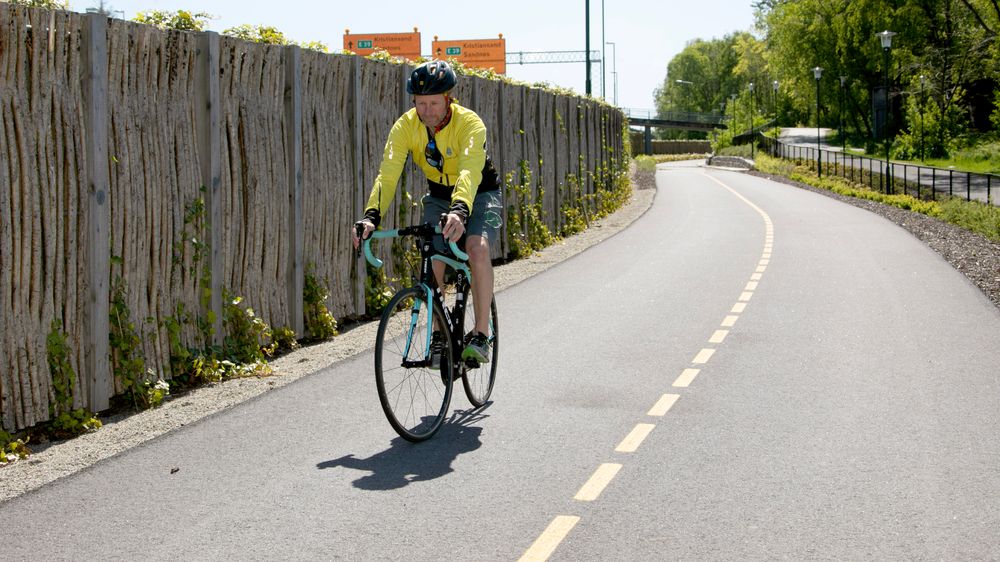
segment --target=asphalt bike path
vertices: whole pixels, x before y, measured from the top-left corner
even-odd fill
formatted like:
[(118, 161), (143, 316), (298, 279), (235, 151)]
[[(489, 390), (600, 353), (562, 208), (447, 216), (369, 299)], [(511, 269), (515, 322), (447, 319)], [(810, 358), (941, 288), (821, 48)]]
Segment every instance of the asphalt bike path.
[(492, 404), (475, 412), (457, 387), (452, 418), (431, 441), (414, 446), (395, 436), (378, 406), (369, 351), (1, 505), (6, 553), (14, 559), (480, 559), (859, 558), (982, 558), (999, 551), (1000, 441), (1000, 313), (961, 275), (908, 234), (875, 215), (821, 196), (744, 174), (679, 165), (660, 167), (655, 204), (632, 228), (498, 295), (501, 334), (500, 370)]

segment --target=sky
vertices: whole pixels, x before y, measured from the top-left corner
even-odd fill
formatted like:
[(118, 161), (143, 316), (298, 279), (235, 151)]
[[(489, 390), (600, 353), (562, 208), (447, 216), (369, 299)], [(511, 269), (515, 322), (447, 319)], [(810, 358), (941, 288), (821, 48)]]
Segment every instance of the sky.
[[(434, 35), (442, 39), (492, 39), (503, 33), (507, 52), (586, 51), (585, 0), (506, 0), (498, 2), (441, 3), (390, 0), (345, 2), (341, 0), (286, 0), (266, 3), (243, 0), (104, 0), (105, 9), (122, 12), (130, 20), (140, 11), (155, 10), (206, 12), (218, 17), (209, 23), (209, 30), (218, 31), (244, 24), (273, 26), (295, 42), (320, 41), (333, 50), (341, 50), (345, 28), (354, 33), (390, 33), (411, 32), (415, 26), (421, 34), (422, 51), (429, 55)], [(613, 70), (617, 75), (617, 106), (642, 109), (654, 108), (654, 90), (664, 82), (668, 62), (691, 40), (720, 38), (736, 31), (752, 31), (753, 21), (752, 0), (590, 0), (590, 50), (601, 50), (603, 41), (615, 43), (603, 47), (607, 78), (602, 92), (609, 102), (615, 103)], [(586, 78), (585, 63), (507, 65), (507, 76), (529, 83), (546, 82), (584, 94)], [(593, 64), (592, 93), (602, 96), (601, 66)], [(79, 12), (98, 5), (99, 0), (70, 0), (70, 9)]]

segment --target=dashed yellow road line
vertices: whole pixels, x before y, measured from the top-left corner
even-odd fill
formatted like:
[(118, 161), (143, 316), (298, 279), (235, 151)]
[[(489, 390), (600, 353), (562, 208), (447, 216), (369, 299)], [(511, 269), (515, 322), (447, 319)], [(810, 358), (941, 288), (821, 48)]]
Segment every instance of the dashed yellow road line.
[(563, 540), (580, 520), (580, 517), (574, 516), (560, 515), (554, 519), (519, 560), (519, 562), (542, 562), (548, 559)]
[(679, 398), (679, 395), (675, 394), (664, 394), (657, 402), (647, 413), (647, 415), (660, 417), (665, 415), (669, 411)]
[(671, 386), (682, 388), (687, 388), (692, 383), (696, 376), (700, 373), (700, 369), (687, 368), (683, 371), (674, 382)]
[(616, 452), (627, 453), (635, 452), (645, 439), (655, 427), (655, 424), (641, 423), (636, 425), (630, 433), (622, 441), (615, 449)]
[[(760, 259), (754, 272), (739, 298), (721, 324), (721, 328), (732, 328), (745, 310), (772, 258), (774, 239), (774, 227), (770, 216), (762, 209), (732, 188), (716, 178), (704, 174), (721, 185), (758, 212), (765, 224), (766, 230), (765, 242)], [(555, 518), (519, 560), (523, 562), (546, 561), (580, 520), (579, 516), (561, 515)], [(603, 463), (573, 497), (579, 501), (595, 501), (622, 468), (621, 464)], [(635, 453), (655, 427), (655, 424), (639, 423), (632, 430), (618, 445), (614, 451), (621, 453)], [(648, 416), (664, 416), (679, 399), (679, 394), (664, 394), (648, 412)], [(700, 372), (700, 368), (686, 368), (674, 382), (672, 386), (684, 388), (689, 386)], [(715, 353), (715, 348), (702, 348), (691, 362), (700, 365), (706, 364)], [(728, 335), (729, 329), (717, 329), (709, 339), (710, 344), (722, 344)]]
[(596, 500), (621, 469), (623, 465), (612, 463), (605, 463), (600, 465), (596, 471), (577, 493), (573, 498), (580, 501), (592, 501)]
[(722, 344), (729, 332), (728, 330), (716, 330), (710, 338), (708, 343), (718, 344)]
[(697, 364), (706, 364), (715, 352), (715, 349), (709, 348), (703, 348), (696, 356), (692, 361), (692, 363)]

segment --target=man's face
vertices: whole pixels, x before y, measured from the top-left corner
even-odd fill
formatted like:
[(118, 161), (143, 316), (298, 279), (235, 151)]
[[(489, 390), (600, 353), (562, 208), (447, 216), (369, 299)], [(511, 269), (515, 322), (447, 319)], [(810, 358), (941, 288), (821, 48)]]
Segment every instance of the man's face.
[(447, 114), (447, 103), (445, 94), (435, 94), (431, 95), (414, 95), (414, 102), (418, 115), (423, 124), (433, 129), (443, 121)]

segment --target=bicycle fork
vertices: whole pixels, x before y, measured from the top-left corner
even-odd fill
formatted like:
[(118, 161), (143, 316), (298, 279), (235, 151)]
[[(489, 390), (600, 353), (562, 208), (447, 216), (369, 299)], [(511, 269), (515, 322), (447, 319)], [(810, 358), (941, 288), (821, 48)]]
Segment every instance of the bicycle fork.
[[(411, 317), (405, 349), (403, 355), (402, 368), (428, 368), (431, 364), (431, 347), (432, 337), (435, 327), (434, 309), (433, 302), (441, 303), (441, 308), (444, 312), (442, 321), (445, 325), (445, 329), (450, 333), (454, 333), (454, 322), (447, 308), (443, 306), (443, 297), (440, 288), (436, 286), (432, 290), (427, 284), (420, 284), (426, 295), (426, 300), (415, 300), (411, 310)], [(414, 336), (419, 323), (420, 309), (425, 305), (428, 312), (424, 357), (420, 360), (415, 361), (409, 359)]]

